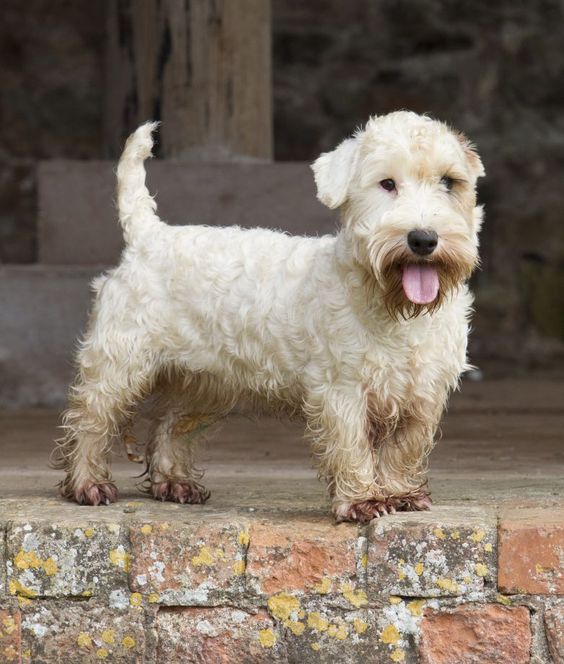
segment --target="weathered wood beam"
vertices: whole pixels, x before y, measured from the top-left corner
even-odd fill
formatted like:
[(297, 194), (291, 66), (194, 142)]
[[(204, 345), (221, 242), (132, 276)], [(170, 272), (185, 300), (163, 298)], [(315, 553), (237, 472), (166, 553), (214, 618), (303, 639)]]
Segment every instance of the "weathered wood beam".
[(163, 121), (159, 139), (159, 156), (182, 160), (205, 160), (220, 161), (249, 158), (272, 159), (271, 0), (110, 0), (108, 7), (107, 78), (105, 110), (106, 154), (114, 159), (118, 155), (126, 136), (140, 123), (150, 118)]

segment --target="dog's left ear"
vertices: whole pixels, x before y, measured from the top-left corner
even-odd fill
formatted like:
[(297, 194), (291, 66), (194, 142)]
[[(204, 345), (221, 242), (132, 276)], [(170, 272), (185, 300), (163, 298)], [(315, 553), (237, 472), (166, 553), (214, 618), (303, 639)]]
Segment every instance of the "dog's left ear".
[(311, 166), (317, 187), (317, 198), (329, 208), (335, 209), (344, 203), (348, 195), (349, 186), (356, 166), (358, 150), (358, 142), (356, 138), (350, 138), (342, 142), (337, 148), (330, 152), (321, 154)]
[(458, 133), (457, 138), (462, 147), (471, 171), (475, 178), (477, 178), (485, 176), (485, 170), (482, 162), (477, 152), (475, 147), (463, 133)]

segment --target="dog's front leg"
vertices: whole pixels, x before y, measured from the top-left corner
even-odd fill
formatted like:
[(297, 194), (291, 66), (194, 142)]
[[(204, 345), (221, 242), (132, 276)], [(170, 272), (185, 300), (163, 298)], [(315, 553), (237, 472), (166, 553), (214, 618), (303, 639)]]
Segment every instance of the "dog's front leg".
[(312, 393), (307, 400), (305, 410), (307, 421), (307, 432), (312, 441), (313, 450), (318, 462), (320, 476), (327, 480), (332, 500), (333, 511), (338, 521), (347, 520), (366, 521), (365, 515), (355, 510), (353, 506), (375, 498), (375, 474), (374, 453), (368, 433), (366, 402), (355, 386), (332, 387), (329, 391)]
[(376, 517), (400, 511), (423, 510), (429, 509), (431, 502), (428, 494), (425, 490), (425, 460), (432, 446), (435, 427), (434, 420), (405, 418), (379, 439), (374, 438), (374, 431), (365, 400), (356, 391), (334, 390), (326, 395), (322, 402), (307, 407), (308, 429), (313, 441), (313, 448), (319, 460), (320, 474), (327, 479), (332, 499), (333, 511), (337, 520), (366, 522)]

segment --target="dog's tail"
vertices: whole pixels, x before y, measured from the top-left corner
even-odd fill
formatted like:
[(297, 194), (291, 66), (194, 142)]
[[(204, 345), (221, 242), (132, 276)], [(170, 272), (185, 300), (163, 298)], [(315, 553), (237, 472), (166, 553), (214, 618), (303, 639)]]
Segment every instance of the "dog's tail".
[(159, 122), (148, 122), (141, 126), (128, 138), (117, 168), (117, 200), (120, 223), (123, 229), (125, 241), (129, 244), (140, 234), (162, 223), (156, 213), (156, 203), (150, 194), (145, 184), (146, 174), (144, 163), (145, 159), (151, 157), (153, 144), (152, 133), (158, 126)]

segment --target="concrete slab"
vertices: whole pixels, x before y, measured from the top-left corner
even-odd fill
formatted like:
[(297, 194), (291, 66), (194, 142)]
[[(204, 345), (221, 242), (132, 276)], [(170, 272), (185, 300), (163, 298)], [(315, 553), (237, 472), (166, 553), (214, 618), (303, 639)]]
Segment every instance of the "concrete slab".
[(89, 283), (103, 268), (81, 268), (26, 266), (1, 266), (0, 271), (0, 407), (43, 406), (59, 407), (64, 402), (67, 386), (72, 377), (72, 357), (77, 338), (84, 326), (90, 300)]
[[(258, 226), (283, 230), (293, 234), (320, 235), (334, 232), (338, 217), (316, 200), (313, 176), (307, 163), (267, 163), (191, 164), (156, 160), (147, 164), (149, 189), (156, 197), (161, 217), (172, 224), (192, 224)], [(38, 222), (39, 262), (46, 264), (94, 265), (101, 263), (114, 264), (118, 259), (123, 244), (115, 210), (115, 163), (100, 161), (79, 162), (54, 160), (41, 163), (39, 167), (39, 218)]]
[[(499, 400), (495, 414), (490, 412), (475, 397), (477, 389), (474, 384), (468, 384), (455, 396), (442, 428), (443, 435), (431, 457), (430, 466), (431, 490), (437, 504), (515, 505), (526, 506), (559, 504), (564, 499), (564, 449), (561, 443), (561, 433), (564, 428), (564, 402), (557, 401), (562, 385), (548, 381), (522, 381), (500, 380), (481, 383), (481, 393), (506, 394), (505, 401)], [(206, 506), (184, 507), (189, 510), (272, 509), (286, 511), (327, 511), (328, 505), (324, 487), (316, 478), (307, 444), (303, 440), (302, 425), (266, 418), (254, 422), (235, 416), (228, 420), (199, 454), (200, 466), (206, 469), (206, 484), (212, 491), (212, 497)], [(57, 435), (57, 412), (30, 410), (0, 414), (0, 447), (3, 461), (0, 470), (0, 498), (17, 500), (34, 496), (57, 500), (53, 488), (61, 475), (47, 467), (52, 442)], [(123, 510), (127, 501), (141, 501), (143, 509), (155, 507), (155, 503), (138, 492), (136, 476), (143, 468), (118, 457), (114, 463), (114, 473), (124, 500), (109, 510)], [(544, 394), (546, 407), (552, 411), (537, 413), (521, 409), (520, 395), (525, 394), (525, 385), (531, 395)], [(65, 511), (76, 509), (67, 503), (60, 503)]]

